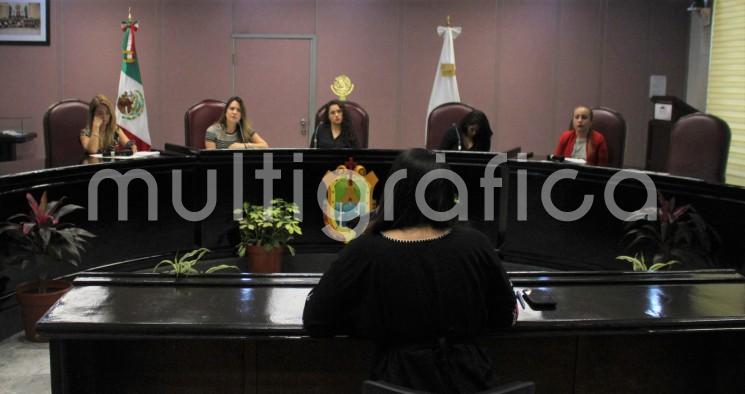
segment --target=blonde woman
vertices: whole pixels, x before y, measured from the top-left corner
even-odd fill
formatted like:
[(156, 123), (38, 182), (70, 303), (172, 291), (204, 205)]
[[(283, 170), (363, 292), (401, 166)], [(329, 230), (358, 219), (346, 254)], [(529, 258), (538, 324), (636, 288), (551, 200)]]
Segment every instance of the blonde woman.
[(245, 116), (246, 111), (243, 101), (240, 97), (235, 96), (228, 99), (224, 110), (217, 123), (213, 124), (206, 130), (205, 141), (205, 148), (209, 150), (214, 149), (237, 149), (260, 148), (268, 148), (268, 144), (255, 130), (251, 128)]
[(118, 147), (132, 149), (133, 153), (137, 150), (134, 141), (130, 141), (123, 131), (116, 123), (114, 112), (114, 107), (107, 97), (99, 94), (92, 99), (89, 105), (87, 127), (81, 131), (80, 138), (81, 145), (87, 154), (101, 153), (107, 151), (114, 150)]

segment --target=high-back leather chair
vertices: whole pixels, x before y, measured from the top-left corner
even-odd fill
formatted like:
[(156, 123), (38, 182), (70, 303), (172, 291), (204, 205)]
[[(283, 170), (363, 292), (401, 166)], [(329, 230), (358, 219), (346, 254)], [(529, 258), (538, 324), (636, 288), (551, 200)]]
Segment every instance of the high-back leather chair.
[[(369, 115), (359, 104), (351, 101), (344, 101), (346, 112), (350, 119), (350, 122), (355, 131), (358, 143), (360, 148), (368, 148), (369, 126)], [(328, 122), (325, 107), (323, 106), (316, 112), (315, 124), (318, 125), (321, 120)]]
[(681, 118), (673, 125), (670, 137), (670, 147), (668, 157), (668, 170), (669, 174), (699, 178), (712, 182), (724, 183), (726, 165), (728, 156), (731, 134), (728, 124), (718, 117), (702, 113), (694, 113)]
[(207, 128), (218, 121), (225, 108), (225, 102), (211, 99), (206, 99), (195, 104), (188, 109), (185, 114), (185, 145), (199, 149), (205, 149), (204, 142)]
[(43, 123), (47, 166), (53, 166), (77, 164), (84, 158), (85, 154), (80, 142), (81, 131), (87, 126), (89, 104), (79, 99), (68, 99), (56, 103), (49, 107), (45, 113)]
[(455, 102), (440, 104), (430, 112), (427, 122), (426, 149), (439, 149), (446, 132), (454, 123), (459, 124), (462, 118), (475, 109), (467, 104)]
[(592, 128), (602, 133), (608, 148), (608, 167), (622, 168), (623, 164), (625, 150), (627, 126), (625, 121), (622, 115), (616, 111), (605, 107), (592, 108), (593, 117), (592, 124)]

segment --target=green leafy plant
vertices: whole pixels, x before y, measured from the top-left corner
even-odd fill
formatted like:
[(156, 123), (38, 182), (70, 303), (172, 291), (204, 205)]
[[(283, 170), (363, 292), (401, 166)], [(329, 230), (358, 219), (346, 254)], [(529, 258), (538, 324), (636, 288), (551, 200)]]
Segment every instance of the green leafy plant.
[(199, 248), (187, 253), (180, 257), (179, 257), (177, 252), (173, 260), (164, 259), (156, 265), (153, 269), (154, 272), (158, 272), (158, 268), (162, 266), (169, 266), (172, 268), (164, 272), (175, 274), (176, 277), (183, 275), (185, 276), (204, 273), (208, 274), (222, 270), (229, 269), (234, 269), (239, 272), (240, 270), (236, 265), (229, 265), (223, 264), (212, 267), (204, 271), (198, 270), (195, 266), (207, 252), (211, 251), (206, 248)]
[(299, 208), (297, 204), (287, 202), (280, 198), (272, 200), (271, 205), (265, 208), (260, 205), (254, 205), (244, 202), (242, 212), (243, 216), (239, 221), (239, 229), (241, 240), (237, 247), (239, 256), (245, 256), (247, 246), (262, 246), (267, 252), (278, 246), (286, 246), (291, 254), (295, 254), (294, 248), (287, 243), (297, 235), (302, 235), (300, 220), (296, 218)]
[(616, 259), (618, 260), (625, 261), (631, 263), (634, 271), (647, 271), (654, 272), (666, 268), (668, 268), (674, 264), (681, 263), (677, 260), (673, 260), (666, 262), (661, 262), (655, 263), (648, 267), (645, 260), (644, 256), (638, 254), (633, 257), (629, 256), (617, 256)]
[[(668, 267), (675, 263), (692, 264), (702, 264), (706, 266), (715, 266), (716, 262), (715, 252), (721, 242), (720, 238), (716, 231), (708, 225), (697, 211), (690, 204), (676, 206), (675, 197), (668, 199), (658, 192), (658, 207), (646, 208), (633, 213), (625, 227), (626, 232), (622, 240), (626, 245), (626, 250), (632, 252), (635, 257), (627, 256), (620, 256), (616, 259), (633, 263), (634, 271), (639, 267), (638, 263), (645, 267), (644, 261), (648, 261), (655, 270)], [(656, 220), (648, 220), (647, 218), (656, 216)]]
[(30, 210), (29, 214), (17, 214), (10, 217), (4, 222), (0, 224), (0, 236), (6, 236), (10, 241), (8, 246), (10, 263), (20, 263), (24, 269), (32, 263), (38, 267), (37, 275), (42, 286), (39, 291), (44, 292), (43, 283), (47, 278), (49, 270), (49, 264), (56, 262), (65, 262), (78, 266), (88, 238), (93, 238), (95, 235), (70, 223), (61, 223), (60, 219), (71, 212), (84, 208), (73, 204), (66, 204), (63, 196), (60, 200), (48, 202), (46, 190), (38, 201), (29, 193), (25, 194), (27, 199)]

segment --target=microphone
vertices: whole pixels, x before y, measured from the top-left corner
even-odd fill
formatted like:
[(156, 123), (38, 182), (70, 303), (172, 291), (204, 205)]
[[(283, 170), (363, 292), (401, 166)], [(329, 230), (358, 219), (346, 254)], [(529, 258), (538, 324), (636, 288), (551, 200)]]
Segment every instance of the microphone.
[(243, 137), (242, 124), (241, 126), (242, 121), (240, 119), (237, 123), (238, 129), (239, 135), (238, 133), (239, 140), (240, 142), (245, 144), (245, 140), (244, 142)]
[(318, 130), (320, 127), (324, 122), (321, 120), (316, 126), (316, 127), (313, 134), (312, 143), (312, 147), (314, 148), (318, 148), (317, 144), (318, 142), (318, 135), (317, 137)]
[(454, 121), (451, 126), (455, 128), (455, 129), (458, 142), (457, 146), (457, 150), (462, 150), (462, 145), (460, 133), (457, 125)]
[(560, 162), (564, 162), (565, 158), (564, 156), (558, 155), (550, 154), (546, 157), (549, 161)]

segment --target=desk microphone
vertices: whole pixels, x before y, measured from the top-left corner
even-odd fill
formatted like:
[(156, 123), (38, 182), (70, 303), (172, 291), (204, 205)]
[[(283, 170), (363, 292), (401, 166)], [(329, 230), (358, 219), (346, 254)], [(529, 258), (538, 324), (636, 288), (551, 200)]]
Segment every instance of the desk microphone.
[(243, 138), (243, 133), (242, 128), (241, 121), (240, 119), (237, 123), (238, 129), (238, 133), (239, 141), (242, 143), (244, 143), (244, 148), (245, 146), (245, 142)]
[(316, 125), (316, 127), (313, 134), (312, 143), (312, 147), (315, 148), (319, 148), (317, 147), (318, 137), (317, 135), (319, 127), (325, 122), (321, 121)]
[(453, 124), (452, 122), (452, 127), (454, 127), (456, 132), (457, 140), (458, 140), (457, 149), (458, 151), (462, 150), (462, 146), (460, 134), (457, 124), (454, 122)]

